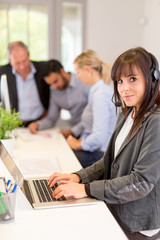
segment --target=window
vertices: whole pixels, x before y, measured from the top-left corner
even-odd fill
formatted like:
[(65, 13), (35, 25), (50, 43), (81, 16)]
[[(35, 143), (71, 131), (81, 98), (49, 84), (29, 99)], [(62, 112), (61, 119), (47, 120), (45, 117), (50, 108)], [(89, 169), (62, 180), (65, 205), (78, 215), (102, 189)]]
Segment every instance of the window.
[(46, 60), (50, 58), (55, 58), (60, 60), (66, 70), (73, 70), (73, 60), (82, 50), (84, 46), (84, 8), (85, 0), (37, 0), (14, 0), (14, 4), (12, 0), (1, 0), (0, 7), (0, 17), (1, 21), (0, 26), (0, 65), (7, 63), (6, 51), (8, 42), (20, 40), (28, 45), (30, 52), (30, 58), (33, 60)]
[(63, 65), (65, 65), (66, 69), (68, 69), (72, 70), (73, 68), (73, 61), (76, 55), (77, 56), (82, 50), (82, 20), (81, 22), (82, 16), (82, 4), (80, 3), (69, 2), (65, 2), (63, 3), (62, 4), (62, 16), (61, 35), (61, 57)]
[(18, 4), (0, 4), (0, 20), (1, 18), (0, 33), (1, 36), (0, 41), (0, 49), (1, 47), (0, 56), (0, 64), (7, 62), (6, 50), (7, 48), (8, 42), (20, 40), (27, 44), (30, 50), (30, 55), (31, 59), (38, 60), (48, 59), (48, 12), (46, 6), (32, 5), (33, 6), (22, 4), (24, 5)]

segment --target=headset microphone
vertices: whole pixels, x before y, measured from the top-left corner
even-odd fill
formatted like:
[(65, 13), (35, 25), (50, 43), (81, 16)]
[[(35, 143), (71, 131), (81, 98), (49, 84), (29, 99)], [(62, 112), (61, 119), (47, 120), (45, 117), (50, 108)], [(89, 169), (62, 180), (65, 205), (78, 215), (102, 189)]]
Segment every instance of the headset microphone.
[(120, 102), (116, 102), (114, 103), (116, 107), (121, 107), (122, 105), (122, 103)]
[(122, 103), (120, 102), (114, 102), (113, 97), (114, 99), (114, 93), (111, 100), (113, 102), (116, 107), (121, 107), (122, 105)]

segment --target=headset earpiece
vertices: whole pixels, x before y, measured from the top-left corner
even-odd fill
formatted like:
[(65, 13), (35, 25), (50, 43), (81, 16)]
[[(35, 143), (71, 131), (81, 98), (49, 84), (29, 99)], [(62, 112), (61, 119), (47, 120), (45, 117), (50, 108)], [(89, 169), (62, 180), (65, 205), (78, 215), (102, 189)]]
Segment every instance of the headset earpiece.
[(159, 80), (160, 76), (160, 72), (159, 69), (155, 68), (152, 74), (153, 80)]
[(154, 55), (150, 53), (150, 54), (152, 61), (152, 65), (151, 70), (152, 80), (155, 81), (159, 80), (160, 76), (159, 65), (157, 60), (154, 56)]

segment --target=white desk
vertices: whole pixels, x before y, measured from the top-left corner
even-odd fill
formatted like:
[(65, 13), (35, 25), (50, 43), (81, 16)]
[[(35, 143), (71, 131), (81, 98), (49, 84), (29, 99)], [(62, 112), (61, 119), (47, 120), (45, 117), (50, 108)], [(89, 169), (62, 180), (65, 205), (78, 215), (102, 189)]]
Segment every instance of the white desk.
[[(19, 189), (17, 192), (16, 207), (15, 218), (13, 222), (2, 224), (0, 224), (0, 240), (22, 240), (35, 239), (42, 240), (46, 239), (71, 240), (102, 239), (123, 240), (127, 239), (117, 223), (104, 203), (100, 202), (92, 205), (73, 207), (58, 208), (41, 210), (33, 210), (21, 191)], [(42, 158), (42, 152), (47, 151), (46, 157), (53, 153), (60, 160), (61, 170), (70, 172), (78, 170), (80, 168), (80, 164), (62, 136), (59, 134), (52, 139), (25, 141), (21, 139), (17, 139), (15, 145), (15, 157), (19, 158), (21, 152), (22, 153), (22, 157), (33, 154), (34, 150)], [(0, 164), (0, 175), (5, 176), (9, 176), (9, 175), (1, 161)], [(43, 144), (43, 149), (39, 148)], [(52, 145), (52, 152), (51, 148)]]

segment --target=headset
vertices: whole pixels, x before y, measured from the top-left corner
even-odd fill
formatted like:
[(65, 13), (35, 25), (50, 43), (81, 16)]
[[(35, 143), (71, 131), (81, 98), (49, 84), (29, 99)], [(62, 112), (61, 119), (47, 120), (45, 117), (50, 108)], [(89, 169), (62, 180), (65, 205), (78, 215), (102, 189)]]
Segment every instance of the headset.
[(114, 104), (116, 107), (121, 107), (122, 106), (122, 102), (118, 101), (120, 102), (113, 100), (115, 99), (115, 95), (113, 93), (111, 100)]
[(149, 53), (152, 61), (151, 73), (152, 77), (152, 81), (158, 81), (160, 77), (159, 65), (157, 60), (153, 54)]

